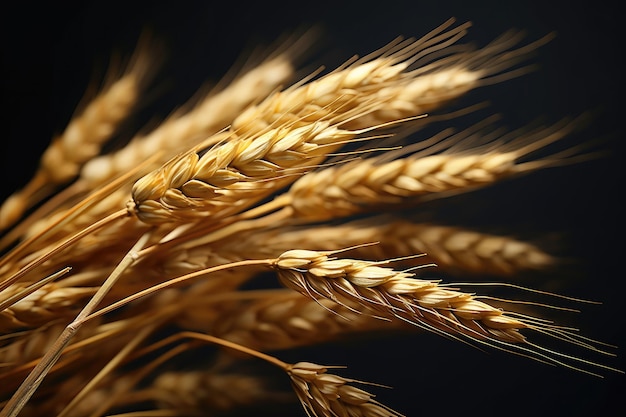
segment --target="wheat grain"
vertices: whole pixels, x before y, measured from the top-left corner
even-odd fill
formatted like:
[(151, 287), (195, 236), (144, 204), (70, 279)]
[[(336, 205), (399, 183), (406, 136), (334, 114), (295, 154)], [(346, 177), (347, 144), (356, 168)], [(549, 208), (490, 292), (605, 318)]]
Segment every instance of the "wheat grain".
[[(111, 213), (123, 206), (128, 197), (130, 187), (124, 187), (124, 188), (116, 190), (98, 200), (98, 201), (87, 210), (78, 216), (73, 218), (71, 222), (66, 222), (56, 234), (46, 233), (46, 238), (48, 242), (52, 242), (78, 231)], [(30, 226), (24, 234), (25, 239), (39, 234), (50, 229), (52, 225), (56, 223), (66, 215), (68, 209), (77, 202), (71, 199), (67, 205), (59, 207), (56, 212), (52, 213), (45, 217), (39, 219)], [(40, 239), (38, 244), (43, 246), (44, 242)]]
[(381, 255), (394, 253), (398, 256), (407, 256), (413, 253), (423, 253), (427, 255), (425, 260), (430, 259), (438, 265), (447, 270), (458, 274), (467, 273), (478, 275), (482, 274), (499, 275), (510, 275), (523, 270), (545, 270), (558, 263), (557, 259), (534, 245), (510, 237), (483, 233), (458, 227), (428, 224), (414, 224), (405, 222), (391, 223), (386, 229), (389, 233), (389, 238), (382, 242), (380, 246), (370, 248), (374, 253), (369, 256)]
[[(112, 398), (116, 398), (119, 392), (130, 391), (128, 395), (124, 395), (115, 402), (115, 406), (123, 406), (133, 402), (135, 398), (128, 399), (133, 393), (131, 390), (134, 373), (120, 375), (110, 375), (103, 387), (92, 391), (78, 402), (73, 405), (71, 412), (67, 413), (65, 417), (88, 417), (92, 415), (99, 405), (109, 402)], [(56, 388), (58, 391), (54, 396), (54, 400), (26, 406), (20, 416), (29, 416), (36, 417), (44, 415), (51, 415), (58, 416), (63, 410), (63, 406), (71, 401), (77, 393), (79, 388), (90, 382), (90, 376), (86, 372), (81, 373), (77, 373), (66, 378), (56, 381)], [(56, 390), (52, 389), (49, 391), (53, 392)]]
[[(188, 148), (228, 124), (235, 114), (251, 102), (264, 96), (294, 74), (292, 63), (299, 52), (293, 50), (299, 43), (295, 43), (277, 56), (270, 55), (267, 60), (235, 79), (223, 90), (206, 96), (201, 102), (185, 113), (176, 113), (145, 136), (137, 136), (119, 151), (96, 157), (95, 148), (90, 150), (89, 156), (74, 187), (78, 193), (101, 186), (113, 178), (133, 169), (148, 158), (153, 158), (158, 151), (164, 156), (152, 162), (152, 169), (164, 162), (171, 156)], [(54, 222), (55, 215), (50, 215), (31, 228), (28, 234), (32, 235)], [(17, 197), (6, 201), (6, 212), (19, 210), (10, 208), (16, 204)], [(107, 100), (102, 103), (97, 101), (91, 104), (92, 107), (111, 107)], [(128, 75), (117, 83), (126, 81), (124, 85), (137, 78)], [(77, 228), (82, 227), (84, 223), (79, 221), (72, 224)], [(60, 208), (55, 217), (63, 216), (63, 207)], [(74, 203), (68, 195), (66, 207)], [(74, 165), (72, 170), (77, 171), (79, 165)], [(121, 91), (121, 84), (114, 91)], [(82, 125), (79, 119), (73, 123)], [(114, 198), (107, 201), (118, 203)], [(77, 172), (73, 173), (67, 180), (75, 176)], [(125, 202), (129, 191), (125, 191)], [(97, 214), (92, 212), (91, 219)], [(54, 168), (55, 164), (47, 164)], [(98, 137), (88, 139), (93, 141)], [(84, 218), (88, 223), (90, 218)], [(6, 217), (3, 213), (2, 220)], [(101, 207), (100, 213), (104, 212)]]
[[(85, 417), (92, 416), (94, 411), (100, 405), (108, 402), (116, 395), (114, 393), (128, 391), (132, 394), (131, 388), (132, 374), (128, 375), (111, 375), (106, 385), (102, 388), (91, 391), (80, 401), (74, 404), (70, 412), (65, 416), (70, 417)], [(70, 396), (64, 401), (58, 401), (54, 410), (48, 413), (58, 415), (63, 410), (61, 405), (69, 403), (72, 399), (76, 398), (75, 395)], [(90, 379), (78, 383), (74, 382), (73, 386), (84, 386), (92, 380)], [(125, 397), (116, 401), (115, 405), (122, 406), (126, 404)], [(35, 415), (46, 414), (41, 410), (37, 410)]]
[(9, 325), (2, 330), (18, 329), (26, 326), (30, 327), (40, 325), (52, 320), (72, 317), (70, 316), (76, 313), (76, 307), (82, 300), (86, 300), (96, 292), (93, 288), (67, 288), (59, 287), (54, 284), (48, 284), (47, 286), (20, 300), (0, 313), (4, 317), (0, 320)]
[(337, 415), (346, 416), (350, 415), (400, 417), (402, 416), (375, 400), (373, 395), (347, 384), (361, 382), (326, 373), (329, 367), (322, 366), (307, 362), (301, 362), (294, 364), (289, 364), (274, 357), (248, 348), (244, 346), (205, 334), (189, 332), (184, 332), (178, 337), (185, 337), (219, 345), (244, 353), (266, 361), (278, 367), (288, 374), (292, 382), (292, 386), (307, 413), (317, 416), (324, 416)]
[[(42, 356), (52, 345), (56, 338), (61, 332), (65, 326), (60, 319), (56, 321), (48, 321), (49, 325), (41, 326), (34, 330), (10, 334), (11, 337), (2, 341), (3, 345), (0, 349), (0, 362), (4, 370), (17, 365), (27, 363)], [(96, 320), (86, 325), (83, 331), (79, 334), (75, 341), (80, 341), (96, 333), (96, 329), (98, 325), (98, 321)]]
[[(516, 272), (534, 270), (546, 270), (559, 264), (560, 260), (537, 245), (516, 238), (510, 235), (498, 235), (462, 227), (414, 221), (408, 216), (402, 221), (388, 215), (372, 215), (366, 217), (334, 224), (330, 226), (322, 224), (289, 224), (289, 217), (279, 225), (263, 217), (247, 222), (239, 221), (237, 227), (215, 239), (205, 235), (198, 239), (191, 239), (168, 249), (172, 260), (180, 265), (179, 274), (249, 257), (261, 258), (276, 257), (294, 247), (332, 251), (350, 247), (355, 247), (345, 253), (366, 259), (386, 259), (394, 257), (408, 257), (397, 262), (402, 265), (415, 266), (417, 262), (421, 264), (433, 262), (442, 270), (459, 275), (473, 275), (478, 276), (491, 275), (510, 276)], [(175, 268), (167, 259), (161, 268)], [(378, 242), (378, 244), (362, 246), (363, 242)], [(416, 254), (424, 254), (419, 259), (410, 257)]]
[[(282, 254), (274, 263), (281, 281), (284, 285), (312, 298), (323, 297), (340, 303), (344, 300), (360, 303), (386, 317), (398, 317), (430, 330), (440, 329), (446, 332), (465, 334), (471, 338), (477, 337), (496, 338), (511, 342), (520, 342), (525, 339), (517, 331), (527, 327), (523, 322), (504, 316), (502, 311), (481, 302), (473, 301), (472, 295), (440, 288), (436, 282), (411, 278), (414, 274), (381, 267), (377, 263), (345, 259), (330, 258), (328, 253), (306, 250), (291, 250)], [(473, 322), (480, 322), (479, 327)]]
[[(286, 174), (295, 175), (294, 168), (302, 168), (305, 163), (311, 166), (321, 161), (321, 157), (333, 151), (337, 144), (353, 138), (363, 130), (370, 130), (422, 114), (421, 106), (407, 106), (405, 102), (414, 102), (424, 91), (433, 89), (433, 81), (427, 80), (425, 88), (422, 80), (414, 80), (420, 87), (407, 88), (404, 82), (420, 70), (402, 74), (413, 60), (429, 50), (420, 48), (442, 41), (434, 50), (444, 48), (464, 30), (462, 26), (438, 37), (426, 38), (394, 51), (391, 46), (384, 48), (381, 59), (362, 62), (274, 96), (255, 107), (251, 107), (234, 121), (230, 131), (207, 140), (192, 151), (169, 162), (160, 169), (141, 178), (133, 187), (133, 198), (139, 218), (147, 223), (160, 223), (172, 221), (187, 221), (200, 217), (219, 217), (239, 211), (250, 204), (247, 200), (257, 201), (292, 181), (284, 178)], [(434, 84), (446, 89), (447, 94), (456, 96), (471, 89), (450, 86), (448, 81), (455, 80), (472, 85), (473, 76), (450, 75), (444, 72)], [(491, 46), (482, 51), (462, 57), (469, 62), (491, 61), (486, 57), (494, 50), (499, 50), (501, 46)], [(384, 105), (386, 110), (369, 119), (369, 123), (360, 122), (356, 131), (349, 123), (372, 114)], [(506, 66), (495, 56), (498, 70)], [(394, 101), (393, 94), (407, 96)], [(228, 141), (211, 149), (207, 148), (222, 141)], [(282, 177), (277, 183), (267, 179)], [(384, 88), (385, 95), (376, 91)], [(397, 112), (392, 106), (398, 102)], [(432, 106), (437, 101), (430, 97)], [(294, 102), (306, 105), (301, 108)], [(270, 117), (266, 122), (263, 115)], [(503, 44), (510, 46), (509, 40)], [(327, 145), (320, 149), (319, 144)]]

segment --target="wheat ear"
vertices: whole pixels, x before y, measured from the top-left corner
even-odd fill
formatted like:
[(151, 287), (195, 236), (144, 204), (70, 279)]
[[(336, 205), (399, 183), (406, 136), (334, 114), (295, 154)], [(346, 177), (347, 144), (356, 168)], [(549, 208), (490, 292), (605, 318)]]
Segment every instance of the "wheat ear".
[[(0, 363), (5, 371), (12, 368), (39, 358), (53, 345), (55, 339), (62, 331), (65, 326), (61, 320), (50, 320), (45, 326), (41, 326), (35, 329), (9, 333), (4, 336), (2, 340), (3, 346), (0, 347)], [(78, 341), (83, 340), (97, 333), (97, 328), (99, 324), (99, 320), (94, 320), (93, 322), (87, 323), (74, 341)]]
[(285, 395), (281, 393), (269, 391), (266, 386), (267, 382), (256, 376), (237, 373), (227, 373), (209, 370), (204, 370), (183, 372), (172, 371), (162, 373), (152, 382), (151, 386), (139, 393), (141, 397), (151, 398), (160, 408), (180, 410), (194, 410), (198, 409), (218, 411), (226, 411), (245, 406), (251, 406), (266, 402), (285, 402), (292, 399), (291, 395)]
[(50, 284), (29, 295), (0, 312), (1, 317), (0, 321), (7, 324), (3, 329), (16, 329), (34, 327), (56, 319), (68, 318), (73, 314), (77, 313), (76, 309), (80, 302), (89, 298), (95, 293), (96, 289), (87, 287), (77, 288), (68, 288), (60, 287), (54, 284)]
[(96, 317), (127, 304), (132, 301), (163, 289), (207, 274), (242, 266), (269, 266), (277, 270), (280, 281), (286, 286), (314, 299), (327, 298), (349, 309), (354, 302), (372, 311), (379, 317), (399, 320), (451, 338), (485, 345), (526, 356), (539, 361), (564, 366), (598, 376), (580, 366), (585, 365), (621, 372), (613, 368), (548, 349), (530, 342), (519, 330), (528, 329), (601, 353), (607, 353), (595, 347), (596, 342), (576, 334), (570, 329), (551, 324), (541, 319), (507, 312), (479, 300), (472, 294), (450, 288), (433, 280), (416, 279), (411, 272), (398, 271), (380, 266), (390, 261), (375, 262), (350, 259), (338, 259), (330, 256), (338, 251), (324, 252), (305, 250), (290, 250), (274, 259), (245, 260), (193, 272), (152, 287), (121, 300), (100, 310), (87, 318)]
[(373, 311), (364, 311), (362, 305), (354, 303), (347, 307), (327, 299), (313, 300), (298, 293), (285, 289), (243, 292), (238, 299), (234, 297), (223, 297), (209, 294), (191, 301), (176, 320), (181, 327), (210, 334), (260, 351), (281, 350), (320, 343), (345, 337), (345, 335), (379, 331), (395, 331), (411, 329), (406, 323), (376, 318)]
[[(161, 133), (190, 138), (196, 122), (201, 126), (191, 141), (198, 146), (165, 147), (157, 138), (143, 151), (163, 165), (133, 184), (143, 168), (136, 167), (111, 183), (105, 181), (126, 169), (116, 158), (102, 159), (102, 184), (92, 169), (36, 216), (50, 216), (51, 221), (12, 236), (29, 238), (0, 260), (0, 328), (8, 328), (0, 352), (10, 359), (0, 377), (4, 417), (15, 416), (22, 410), (63, 416), (82, 410), (81, 403), (98, 401), (88, 414), (98, 416), (119, 405), (154, 399), (160, 392), (134, 388), (161, 363), (202, 343), (210, 343), (267, 361), (287, 373), (308, 416), (401, 416), (351, 384), (357, 381), (328, 374), (330, 367), (304, 362), (289, 364), (261, 351), (338, 339), (339, 334), (388, 329), (421, 328), (475, 346), (486, 346), (596, 375), (585, 368), (615, 370), (535, 343), (526, 334), (540, 335), (600, 354), (599, 343), (540, 318), (522, 314), (526, 305), (546, 307), (537, 303), (492, 298), (460, 290), (481, 286), (477, 283), (447, 284), (415, 274), (424, 264), (400, 270), (385, 267), (391, 262), (408, 262), (427, 246), (414, 236), (431, 243), (430, 253), (468, 269), (522, 268), (541, 264), (534, 248), (511, 241), (452, 228), (372, 217), (365, 220), (382, 224), (351, 223), (336, 230), (354, 234), (330, 239), (322, 234), (298, 241), (295, 225), (307, 224), (310, 234), (320, 230), (310, 224), (317, 218), (296, 209), (288, 194), (263, 204), (302, 176), (315, 179), (317, 169), (350, 167), (357, 182), (339, 182), (347, 210), (321, 214), (323, 219), (333, 219), (375, 209), (397, 209), (399, 202), (418, 202), (469, 190), (505, 177), (561, 163), (571, 152), (528, 161), (519, 161), (555, 139), (548, 135), (515, 147), (496, 134), (474, 141), (472, 134), (462, 132), (457, 143), (449, 137), (429, 148), (421, 143), (390, 152), (387, 139), (376, 149), (360, 147), (360, 142), (405, 132), (426, 111), (435, 111), (471, 89), (527, 72), (527, 68), (514, 69), (541, 41), (513, 50), (522, 36), (508, 33), (482, 49), (457, 44), (468, 25), (450, 29), (452, 19), (420, 40), (396, 40), (365, 58), (356, 58), (320, 79), (308, 78), (263, 100), (261, 94), (239, 117), (236, 110), (225, 111), (223, 121), (233, 122), (216, 133), (205, 129), (210, 120), (194, 120), (178, 113), (164, 122)], [(263, 268), (276, 272), (285, 289), (251, 292), (244, 284), (257, 273), (264, 280)], [(86, 180), (91, 174), (99, 189), (78, 211), (72, 206), (87, 191)], [(76, 317), (52, 343), (48, 330), (69, 314)], [(374, 258), (407, 257), (375, 262), (334, 256), (347, 250)], [(168, 351), (137, 372), (128, 371), (162, 347)], [(376, 155), (375, 151), (387, 151), (386, 155), (365, 159), (364, 164), (345, 161), (352, 156)], [(175, 334), (145, 347), (145, 336), (162, 337), (155, 329)], [(284, 242), (263, 242), (272, 233), (286, 233)], [(354, 229), (363, 226), (385, 236), (359, 235)], [(189, 410), (169, 409), (142, 412), (181, 415)], [(499, 156), (503, 164), (478, 158), (477, 153)], [(80, 340), (73, 335), (88, 324), (95, 326)], [(84, 296), (91, 299), (77, 315), (72, 311)], [(406, 173), (422, 169), (421, 183)], [(386, 227), (402, 227), (411, 235), (397, 234)], [(72, 265), (72, 276), (60, 278), (67, 264)], [(250, 248), (240, 232), (254, 234)], [(16, 351), (23, 346), (32, 349), (22, 358)], [(153, 147), (167, 148), (162, 155), (153, 154)], [(387, 245), (361, 245), (384, 239)], [(31, 411), (26, 404), (37, 389)], [(136, 153), (129, 151), (128, 159), (137, 162)], [(189, 332), (190, 327), (210, 334)], [(101, 205), (87, 207), (104, 197)], [(564, 132), (552, 127), (555, 136)]]
[[(187, 149), (229, 123), (242, 108), (270, 92), (294, 74), (293, 62), (299, 54), (298, 47), (306, 45), (311, 40), (304, 36), (302, 39), (278, 49), (259, 65), (238, 76), (222, 90), (208, 95), (200, 102), (186, 112), (179, 111), (145, 136), (137, 136), (119, 151), (97, 157), (91, 156), (81, 171), (76, 183), (67, 191), (73, 191), (63, 201), (57, 203), (56, 214), (47, 213), (46, 217), (30, 228), (27, 234), (33, 235), (53, 222), (54, 217), (62, 216), (66, 208), (72, 205), (84, 190), (94, 189), (105, 184), (114, 178), (130, 171), (137, 171), (137, 166), (142, 165), (143, 172), (147, 172), (165, 162), (170, 156)], [(92, 209), (89, 215), (72, 224), (77, 228), (92, 222), (99, 212)], [(130, 184), (123, 192), (129, 193)], [(108, 198), (108, 201), (117, 203), (115, 199)], [(116, 208), (123, 206), (126, 198)], [(150, 165), (146, 167), (146, 160), (150, 161)], [(105, 212), (100, 208), (100, 213), (111, 214)], [(96, 106), (97, 101), (90, 105)]]
[[(580, 366), (587, 365), (607, 369), (612, 368), (549, 350), (531, 343), (522, 333), (523, 329), (533, 330), (599, 352), (603, 352), (588, 341), (568, 329), (549, 324), (533, 317), (526, 317), (507, 312), (479, 300), (471, 294), (443, 286), (436, 281), (412, 278), (413, 274), (379, 266), (382, 262), (372, 262), (349, 259), (339, 259), (330, 257), (334, 252), (321, 252), (306, 250), (291, 250), (282, 254), (273, 264), (282, 284), (314, 299), (327, 298), (339, 303), (359, 303), (385, 317), (402, 320), (426, 330), (459, 340), (467, 340), (473, 343), (483, 344), (532, 358), (539, 361), (565, 366), (595, 375), (592, 371), (585, 370)], [(561, 357), (573, 361), (574, 365), (564, 362)]]
[(135, 137), (128, 145), (116, 152), (94, 158), (82, 168), (80, 180), (88, 187), (95, 187), (126, 171), (153, 154), (158, 150), (163, 151), (167, 157), (155, 162), (157, 166), (167, 161), (170, 155), (174, 155), (187, 149), (229, 124), (238, 113), (252, 102), (266, 95), (290, 78), (293, 74), (292, 58), (285, 54), (271, 58), (238, 77), (220, 91), (208, 95), (199, 103), (186, 112), (178, 112), (167, 119), (156, 128), (144, 136)]
[[(321, 221), (375, 210), (381, 207), (444, 197), (469, 191), (543, 168), (567, 163), (569, 158), (552, 155), (527, 161), (529, 154), (560, 140), (570, 133), (576, 124), (564, 121), (546, 128), (539, 128), (532, 132), (516, 131), (504, 134), (500, 131), (471, 128), (456, 135), (447, 136), (445, 131), (426, 141), (434, 145), (409, 156), (393, 159), (394, 152), (387, 152), (378, 157), (367, 158), (333, 166), (307, 174), (295, 181), (281, 201), (294, 209), (294, 216), (307, 221)], [(569, 149), (564, 154), (574, 153), (576, 149)], [(403, 150), (399, 154), (409, 151)]]
[[(230, 260), (243, 258), (245, 254), (257, 257), (274, 257), (296, 246), (331, 251), (349, 247), (356, 248), (345, 253), (365, 259), (386, 259), (394, 257), (409, 257), (414, 254), (425, 254), (419, 259), (409, 258), (398, 263), (410, 265), (433, 262), (442, 270), (459, 274), (507, 276), (521, 271), (544, 270), (558, 264), (559, 260), (539, 246), (510, 236), (487, 233), (463, 227), (392, 219), (385, 215), (378, 215), (336, 224), (332, 226), (320, 225), (292, 226), (286, 225), (238, 233), (237, 239), (227, 238), (214, 242), (173, 250), (179, 263), (192, 262), (203, 267), (202, 258), (211, 257), (219, 249), (221, 254), (231, 253)], [(358, 246), (364, 242), (376, 242), (376, 245)]]
[(99, 94), (87, 103), (83, 110), (74, 115), (64, 131), (54, 139), (42, 155), (39, 168), (32, 179), (24, 188), (7, 199), (0, 208), (0, 230), (8, 228), (28, 209), (47, 197), (55, 190), (55, 186), (66, 183), (77, 175), (81, 167), (100, 152), (101, 146), (113, 136), (121, 122), (125, 120), (136, 106), (138, 99), (154, 73), (156, 61), (150, 57), (151, 47), (144, 38), (139, 44), (125, 72), (118, 78), (114, 75), (118, 72), (113, 70), (109, 76), (111, 80), (106, 83)]
[[(210, 217), (216, 219), (242, 211), (255, 202), (293, 181), (293, 175), (309, 170), (335, 148), (364, 132), (343, 130), (331, 121), (321, 121), (296, 128), (288, 126), (272, 129), (259, 136), (230, 139), (233, 134), (229, 132), (219, 134), (224, 143), (208, 149), (203, 145), (172, 160), (159, 169), (141, 178), (134, 184), (132, 192), (135, 214), (140, 220), (149, 224), (190, 221)], [(212, 137), (208, 143), (215, 143)]]
[(329, 366), (323, 366), (307, 362), (299, 362), (295, 364), (290, 364), (282, 361), (277, 358), (241, 345), (206, 334), (190, 332), (182, 332), (176, 337), (194, 339), (208, 343), (216, 344), (266, 361), (278, 367), (287, 373), (291, 380), (293, 389), (308, 414), (317, 417), (322, 417), (335, 415), (346, 416), (354, 415), (366, 417), (403, 417), (403, 416), (375, 400), (373, 395), (349, 384), (363, 382), (327, 373)]
[[(408, 107), (403, 103), (417, 99), (423, 91), (399, 101), (393, 99), (393, 89), (407, 93), (406, 83), (421, 74), (420, 70), (404, 72), (413, 61), (418, 61), (429, 48), (421, 49), (424, 43), (438, 50), (450, 45), (465, 28), (461, 26), (447, 34), (402, 46), (395, 51), (394, 44), (382, 50), (380, 59), (366, 60), (292, 89), (281, 95), (275, 96), (248, 110), (252, 115), (245, 113), (234, 121), (230, 131), (208, 139), (192, 151), (169, 162), (159, 170), (140, 179), (133, 188), (133, 198), (139, 218), (149, 223), (183, 221), (206, 216), (219, 217), (236, 212), (249, 205), (249, 200), (256, 201), (288, 183), (284, 176), (295, 174), (294, 168), (303, 168), (305, 161), (310, 166), (321, 160), (319, 141), (325, 145), (324, 152), (328, 155), (339, 144), (355, 137), (358, 133), (382, 127), (420, 114), (423, 109), (418, 106)], [(501, 51), (503, 46), (509, 47), (511, 38), (501, 44), (489, 46), (485, 50), (463, 56), (470, 67), (478, 63), (497, 63), (487, 73), (506, 68), (510, 63), (500, 57), (490, 57), (494, 50)], [(350, 123), (373, 114), (384, 105), (387, 113), (380, 113), (367, 123), (360, 122), (357, 131)], [(283, 176), (278, 183), (266, 180)], [(396, 102), (399, 106), (400, 113), (392, 111)], [(263, 114), (271, 115), (270, 120), (263, 122)], [(508, 55), (518, 58), (524, 53), (513, 53)], [(292, 103), (307, 103), (303, 109)], [(226, 143), (209, 148), (222, 140)], [(232, 209), (235, 202), (243, 207)], [(377, 94), (383, 88), (386, 94)], [(202, 203), (199, 199), (212, 199)], [(200, 172), (200, 166), (208, 172)], [(456, 77), (464, 80), (469, 77)]]
[[(451, 19), (419, 39), (396, 39), (378, 50), (364, 57), (355, 57), (335, 70), (316, 79), (303, 83), (298, 83), (283, 91), (275, 93), (257, 105), (249, 107), (233, 121), (233, 127), (241, 132), (254, 133), (265, 130), (277, 124), (292, 123), (306, 124), (332, 114), (345, 120), (345, 127), (351, 129), (361, 129), (420, 114), (429, 113), (440, 108), (475, 88), (511, 77), (522, 72), (511, 70), (543, 43), (546, 39), (512, 50), (521, 39), (521, 34), (507, 33), (481, 49), (456, 43), (466, 34), (469, 22), (452, 28), (455, 20)], [(356, 117), (349, 116), (353, 110), (372, 100), (386, 104)], [(346, 116), (335, 114), (339, 108)]]

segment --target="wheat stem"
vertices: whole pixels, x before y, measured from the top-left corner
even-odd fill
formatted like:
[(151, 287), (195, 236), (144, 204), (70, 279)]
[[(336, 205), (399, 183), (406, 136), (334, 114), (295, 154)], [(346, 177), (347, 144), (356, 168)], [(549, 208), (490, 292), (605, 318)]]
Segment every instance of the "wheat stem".
[(17, 281), (29, 272), (46, 261), (50, 259), (55, 255), (73, 244), (85, 236), (128, 215), (128, 211), (125, 209), (112, 214), (105, 218), (93, 224), (58, 244), (52, 249), (31, 262), (7, 279), (0, 283), (0, 292), (9, 286)]
[(41, 360), (24, 381), (20, 387), (9, 400), (7, 404), (0, 413), (0, 417), (16, 417), (17, 415), (34, 393), (52, 367), (57, 361), (65, 348), (73, 336), (115, 283), (124, 270), (133, 262), (135, 261), (136, 253), (148, 240), (150, 234), (146, 233), (138, 240), (102, 285), (96, 294), (94, 295), (77, 316), (74, 321), (67, 326), (63, 332), (55, 342), (53, 347), (47, 351)]
[(189, 338), (201, 340), (226, 347), (256, 357), (274, 365), (286, 371), (290, 367), (287, 363), (282, 361), (275, 357), (264, 353), (230, 341), (206, 334), (185, 331), (179, 334), (178, 337), (183, 338)]
[(221, 265), (187, 274), (177, 278), (171, 279), (163, 283), (151, 287), (131, 295), (108, 306), (90, 314), (84, 317), (84, 321), (89, 320), (107, 313), (127, 304), (135, 300), (163, 289), (201, 276), (220, 271), (242, 266), (248, 266), (269, 265), (274, 260), (270, 259), (263, 259), (261, 260), (244, 260)]
[(41, 288), (45, 285), (68, 273), (71, 269), (71, 267), (66, 267), (56, 273), (52, 274), (47, 277), (40, 280), (32, 284), (9, 297), (0, 303), (0, 313), (10, 306)]
[(152, 324), (141, 329), (115, 356), (115, 357), (108, 361), (104, 367), (96, 374), (81, 391), (72, 398), (71, 402), (66, 405), (57, 417), (65, 417), (72, 412), (72, 408), (82, 400), (106, 375), (114, 370), (121, 362), (127, 356), (155, 329), (156, 325)]
[[(120, 188), (131, 178), (151, 163), (156, 159), (161, 156), (161, 152), (156, 152), (151, 157), (131, 169), (119, 177), (97, 189), (87, 197), (83, 199), (66, 210), (57, 218), (52, 221), (47, 223), (45, 227), (20, 243), (0, 260), (0, 267), (4, 266), (10, 261), (22, 254), (28, 249), (43, 238), (62, 227), (69, 224), (88, 209), (109, 195), (115, 190)], [(67, 189), (73, 193), (82, 191), (83, 187), (73, 186)], [(7, 244), (11, 242), (7, 240), (2, 242)]]

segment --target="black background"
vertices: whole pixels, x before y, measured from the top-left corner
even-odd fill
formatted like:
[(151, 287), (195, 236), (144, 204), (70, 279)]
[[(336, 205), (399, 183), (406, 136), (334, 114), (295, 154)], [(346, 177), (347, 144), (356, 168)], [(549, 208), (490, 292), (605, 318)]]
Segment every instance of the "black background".
[[(619, 64), (623, 48), (623, 22), (616, 7), (602, 1), (541, 2), (436, 1), (320, 2), (224, 2), (182, 1), (176, 2), (88, 1), (44, 6), (2, 6), (1, 79), (2, 120), (0, 158), (3, 198), (26, 182), (51, 136), (63, 129), (90, 81), (98, 78), (112, 51), (131, 52), (142, 29), (149, 28), (166, 42), (167, 62), (162, 72), (170, 87), (145, 107), (143, 117), (162, 116), (187, 99), (204, 81), (219, 80), (245, 49), (256, 44), (268, 44), (281, 35), (313, 24), (321, 27), (325, 42), (320, 55), (330, 69), (355, 53), (364, 55), (399, 35), (419, 37), (451, 17), (474, 23), (466, 39), (482, 45), (511, 28), (526, 30), (530, 41), (554, 31), (558, 36), (532, 58), (541, 67), (529, 75), (470, 93), (467, 104), (489, 99), (493, 110), (503, 114), (502, 124), (515, 129), (538, 119), (549, 123), (590, 110), (596, 115), (592, 124), (567, 140), (569, 145), (598, 139), (606, 157), (570, 167), (548, 170), (478, 193), (472, 206), (450, 205), (441, 210), (452, 221), (493, 222), (520, 233), (529, 230), (566, 236), (567, 255), (579, 258), (575, 268), (555, 278), (572, 281), (565, 288), (569, 295), (603, 301), (602, 306), (582, 306), (583, 312), (573, 318), (584, 334), (620, 346), (617, 358), (605, 361), (624, 370), (623, 253), (623, 211), (622, 207), (624, 142), (623, 71)], [(450, 414), (584, 416), (617, 415), (624, 411), (625, 376), (607, 372), (604, 380), (500, 353), (486, 353), (433, 336), (420, 335), (340, 345), (331, 349), (313, 348), (277, 355), (287, 361), (303, 360), (349, 366), (343, 375), (393, 386), (394, 390), (374, 389), (381, 401), (410, 416)]]

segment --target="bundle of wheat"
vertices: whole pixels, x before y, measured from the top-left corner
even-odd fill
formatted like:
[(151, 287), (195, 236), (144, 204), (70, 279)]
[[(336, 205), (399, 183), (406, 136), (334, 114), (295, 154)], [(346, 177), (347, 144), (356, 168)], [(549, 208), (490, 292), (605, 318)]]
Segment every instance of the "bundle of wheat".
[[(361, 381), (337, 375), (332, 366), (278, 359), (297, 348), (426, 331), (487, 350), (510, 353), (594, 376), (623, 372), (603, 360), (614, 348), (542, 316), (544, 308), (569, 311), (557, 301), (588, 302), (497, 278), (558, 269), (562, 260), (537, 244), (508, 235), (440, 223), (426, 215), (428, 205), (471, 193), (537, 171), (583, 161), (596, 156), (577, 147), (558, 147), (583, 119), (564, 119), (551, 125), (508, 130), (497, 127), (497, 117), (488, 117), (464, 130), (445, 129), (426, 138), (419, 135), (432, 125), (474, 112), (475, 107), (448, 110), (462, 95), (527, 74), (530, 54), (552, 39), (550, 35), (529, 42), (518, 32), (508, 32), (479, 48), (464, 41), (471, 25), (450, 19), (419, 38), (397, 38), (367, 56), (354, 58), (333, 69), (302, 72), (303, 51), (315, 44), (317, 34), (312, 30), (280, 41), (278, 46), (262, 52), (218, 88), (198, 91), (196, 98), (161, 121), (142, 128), (117, 149), (106, 147), (124, 128), (158, 78), (158, 41), (143, 36), (125, 67), (111, 72), (107, 83), (74, 115), (63, 132), (50, 143), (32, 180), (0, 206), (1, 247), (4, 254), (0, 261), (0, 397), (2, 416), (197, 415), (229, 412), (270, 401), (283, 404), (297, 398), (308, 416), (403, 416), (360, 387)], [(294, 391), (291, 396), (242, 364), (261, 360), (282, 370)], [(503, 287), (516, 290), (523, 300), (502, 298), (496, 290)], [(536, 295), (553, 297), (550, 303), (541, 302)]]

